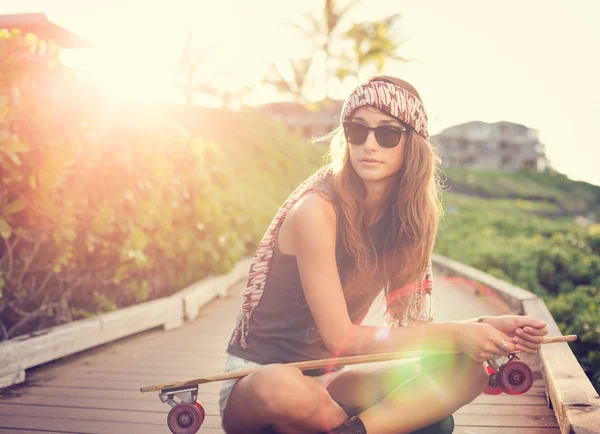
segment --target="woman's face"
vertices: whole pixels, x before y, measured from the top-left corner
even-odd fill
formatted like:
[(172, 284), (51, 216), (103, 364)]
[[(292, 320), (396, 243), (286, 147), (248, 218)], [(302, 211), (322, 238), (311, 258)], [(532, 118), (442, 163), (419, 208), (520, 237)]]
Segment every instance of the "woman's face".
[[(352, 143), (348, 140), (349, 154), (352, 166), (358, 175), (366, 182), (374, 182), (386, 179), (397, 173), (401, 169), (404, 162), (405, 149), (407, 137), (407, 133), (403, 132), (397, 146), (390, 148), (381, 147), (377, 142), (374, 131), (370, 131), (364, 143), (360, 144)], [(358, 123), (370, 127), (386, 126), (395, 127), (401, 129), (406, 129), (400, 122), (393, 117), (371, 107), (364, 106), (357, 109), (352, 116), (352, 122)]]

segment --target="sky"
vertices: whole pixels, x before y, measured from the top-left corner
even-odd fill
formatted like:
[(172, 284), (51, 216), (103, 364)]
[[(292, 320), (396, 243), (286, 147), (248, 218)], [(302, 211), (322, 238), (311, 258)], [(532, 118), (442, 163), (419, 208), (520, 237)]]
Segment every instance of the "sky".
[[(430, 121), (429, 129), (434, 134), (449, 126), (474, 120), (489, 122), (506, 121), (521, 123), (538, 131), (551, 165), (571, 178), (600, 185), (600, 84), (600, 61), (595, 54), (600, 46), (600, 27), (594, 21), (600, 14), (600, 0), (506, 0), (501, 2), (468, 0), (363, 0), (351, 13), (348, 22), (382, 18), (394, 13), (402, 13), (398, 34), (404, 42), (398, 52), (412, 61), (390, 63), (382, 72), (400, 77), (412, 83), (422, 96)], [(205, 50), (207, 62), (203, 70), (207, 78), (236, 87), (253, 84), (259, 80), (269, 62), (284, 64), (290, 56), (310, 55), (310, 50), (285, 23), (298, 20), (304, 12), (319, 10), (323, 0), (286, 1), (276, 0), (223, 0), (215, 1), (193, 0), (148, 1), (136, 0), (0, 0), (0, 13), (44, 12), (50, 20), (84, 37), (100, 47), (94, 51), (64, 57), (65, 63), (74, 62), (112, 84), (115, 90), (125, 95), (161, 99), (173, 98), (175, 92), (169, 81), (171, 65), (184, 44), (188, 29), (192, 29), (196, 46)], [(353, 89), (352, 83), (332, 89), (332, 97), (342, 98)], [(274, 98), (273, 94), (263, 91), (254, 98)]]

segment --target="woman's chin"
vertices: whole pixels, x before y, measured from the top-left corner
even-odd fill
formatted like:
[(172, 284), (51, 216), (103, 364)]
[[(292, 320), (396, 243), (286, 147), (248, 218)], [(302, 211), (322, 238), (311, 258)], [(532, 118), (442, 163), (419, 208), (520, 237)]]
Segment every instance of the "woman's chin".
[(361, 171), (357, 171), (358, 176), (365, 182), (372, 182), (379, 181), (386, 178), (387, 176), (383, 173), (379, 171), (371, 170), (359, 170)]

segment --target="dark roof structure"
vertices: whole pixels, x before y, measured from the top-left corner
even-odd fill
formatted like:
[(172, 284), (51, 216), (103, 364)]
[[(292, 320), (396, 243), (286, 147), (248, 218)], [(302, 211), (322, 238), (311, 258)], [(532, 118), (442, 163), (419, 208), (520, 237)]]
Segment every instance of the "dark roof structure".
[(32, 33), (43, 39), (51, 39), (60, 45), (65, 48), (86, 48), (92, 46), (88, 41), (64, 28), (57, 25), (49, 21), (45, 14), (41, 13), (25, 13), (19, 14), (0, 15), (0, 29), (19, 29), (24, 33)]

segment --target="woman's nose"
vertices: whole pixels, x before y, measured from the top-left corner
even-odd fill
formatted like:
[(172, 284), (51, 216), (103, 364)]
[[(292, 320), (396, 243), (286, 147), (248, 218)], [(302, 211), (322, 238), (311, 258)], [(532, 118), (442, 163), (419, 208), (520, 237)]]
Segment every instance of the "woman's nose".
[(372, 150), (376, 150), (379, 146), (376, 140), (375, 133), (374, 131), (369, 131), (366, 139), (365, 140), (365, 145), (364, 143), (365, 148)]

